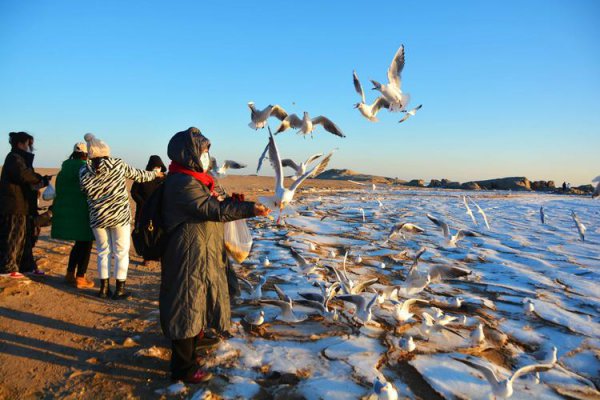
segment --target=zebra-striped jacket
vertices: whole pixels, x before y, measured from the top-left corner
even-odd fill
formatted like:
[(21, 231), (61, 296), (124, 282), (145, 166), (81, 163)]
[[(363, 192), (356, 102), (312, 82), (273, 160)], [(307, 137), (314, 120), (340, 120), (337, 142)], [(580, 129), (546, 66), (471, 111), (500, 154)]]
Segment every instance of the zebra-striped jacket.
[(109, 157), (101, 160), (97, 172), (93, 167), (90, 160), (80, 169), (80, 182), (82, 189), (87, 196), (90, 215), (90, 224), (92, 228), (106, 228), (117, 227), (131, 224), (132, 216), (126, 184), (126, 179), (131, 179), (138, 182), (147, 182), (156, 178), (156, 172), (136, 169), (127, 164), (121, 159)]

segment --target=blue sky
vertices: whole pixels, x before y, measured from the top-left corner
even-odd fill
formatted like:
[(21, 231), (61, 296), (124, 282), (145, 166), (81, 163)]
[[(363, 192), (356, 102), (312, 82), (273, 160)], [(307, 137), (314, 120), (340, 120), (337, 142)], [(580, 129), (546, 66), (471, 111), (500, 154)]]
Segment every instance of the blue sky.
[[(268, 132), (248, 129), (249, 113), (246, 103), (252, 99), (259, 107), (278, 103), (291, 112), (329, 115), (348, 135), (343, 140), (318, 130), (314, 139), (304, 139), (291, 132), (278, 136), (279, 149), (285, 157), (303, 158), (315, 152), (339, 148), (330, 166), (401, 178), (446, 178), (462, 181), (514, 175), (584, 184), (600, 173), (600, 101), (600, 1), (465, 1), (321, 2), (245, 2), (60, 1), (34, 1), (0, 0), (0, 127), (2, 156), (8, 151), (7, 132), (26, 129), (36, 137), (36, 166), (58, 166), (85, 132), (93, 132), (111, 146), (114, 154), (141, 168), (151, 153), (166, 157), (166, 145), (173, 133), (197, 125), (213, 142), (212, 153), (219, 159), (233, 159), (248, 163), (252, 173)], [(369, 123), (352, 106), (357, 100), (350, 75), (355, 68), (366, 89), (370, 78), (384, 81), (388, 63), (401, 43), (407, 50), (402, 89), (412, 94), (412, 105), (424, 104), (418, 115), (399, 126), (400, 114), (381, 113), (379, 123)]]

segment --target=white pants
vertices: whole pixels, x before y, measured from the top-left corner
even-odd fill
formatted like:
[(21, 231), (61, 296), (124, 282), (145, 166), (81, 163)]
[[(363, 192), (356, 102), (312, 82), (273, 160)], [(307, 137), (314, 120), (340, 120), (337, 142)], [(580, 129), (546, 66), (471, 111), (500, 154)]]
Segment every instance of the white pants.
[(97, 268), (100, 279), (108, 279), (110, 276), (110, 259), (114, 258), (114, 271), (113, 275), (118, 280), (126, 280), (129, 261), (130, 237), (131, 233), (129, 224), (124, 226), (108, 228), (93, 228), (93, 232), (96, 240), (96, 246), (98, 255), (97, 260)]

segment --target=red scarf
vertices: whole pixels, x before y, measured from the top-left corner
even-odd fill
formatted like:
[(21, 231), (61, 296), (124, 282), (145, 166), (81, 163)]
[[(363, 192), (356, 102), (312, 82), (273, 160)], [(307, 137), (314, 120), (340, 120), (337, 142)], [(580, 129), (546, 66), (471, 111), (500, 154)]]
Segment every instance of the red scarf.
[(216, 193), (214, 191), (215, 182), (212, 176), (206, 173), (202, 172), (198, 172), (188, 169), (175, 161), (171, 161), (169, 168), (169, 173), (182, 173), (191, 176), (200, 182), (210, 190), (211, 195), (215, 196)]

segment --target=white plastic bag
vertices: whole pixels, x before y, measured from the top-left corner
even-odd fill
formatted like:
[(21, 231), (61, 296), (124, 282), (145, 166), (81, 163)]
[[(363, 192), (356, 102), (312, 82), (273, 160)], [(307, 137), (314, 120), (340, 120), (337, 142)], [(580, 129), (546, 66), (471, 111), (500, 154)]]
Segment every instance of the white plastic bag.
[(224, 228), (225, 246), (228, 253), (236, 262), (241, 263), (248, 257), (252, 246), (252, 236), (245, 219), (225, 223)]
[(56, 193), (54, 186), (52, 184), (48, 184), (48, 185), (43, 192), (42, 195), (43, 200), (48, 201), (55, 199)]

